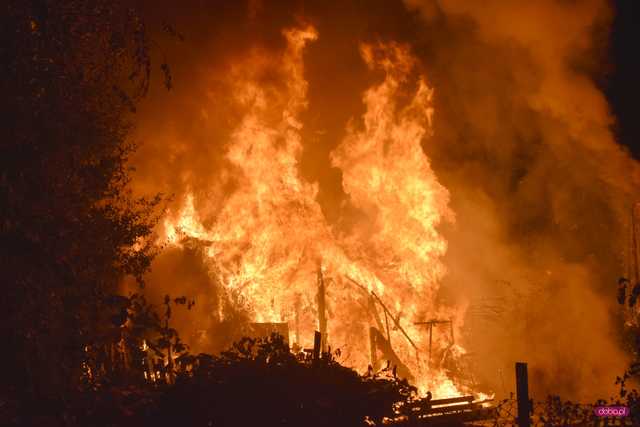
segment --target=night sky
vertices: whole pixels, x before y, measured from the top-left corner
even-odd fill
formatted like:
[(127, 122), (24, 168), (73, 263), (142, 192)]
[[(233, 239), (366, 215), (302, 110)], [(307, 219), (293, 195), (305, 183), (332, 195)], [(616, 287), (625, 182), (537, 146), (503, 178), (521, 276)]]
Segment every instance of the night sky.
[(616, 131), (620, 142), (630, 148), (635, 158), (640, 160), (640, 121), (637, 114), (638, 104), (640, 97), (640, 86), (638, 78), (640, 74), (640, 64), (638, 44), (640, 37), (640, 4), (634, 0), (620, 0), (615, 2), (617, 10), (613, 28), (610, 53), (610, 58), (613, 66), (612, 73), (607, 81), (605, 90), (612, 106), (614, 112), (618, 119), (618, 125)]

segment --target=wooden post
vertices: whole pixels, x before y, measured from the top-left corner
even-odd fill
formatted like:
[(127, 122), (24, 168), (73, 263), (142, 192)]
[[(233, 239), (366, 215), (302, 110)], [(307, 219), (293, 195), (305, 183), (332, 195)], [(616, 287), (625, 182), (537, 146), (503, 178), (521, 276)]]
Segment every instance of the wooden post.
[(319, 265), (318, 270), (318, 315), (319, 331), (321, 335), (321, 350), (323, 353), (326, 351), (327, 331), (326, 307), (325, 292), (325, 286), (322, 273), (321, 267)]
[(295, 337), (295, 342), (297, 346), (301, 346), (302, 341), (300, 335), (300, 307), (301, 303), (300, 300), (301, 298), (299, 293), (296, 293), (294, 309), (295, 311), (295, 333), (296, 339)]
[(375, 373), (376, 370), (377, 372), (377, 347), (375, 337), (374, 328), (370, 326), (369, 330), (370, 344), (370, 362), (371, 366)]
[(315, 362), (319, 360), (320, 356), (321, 345), (322, 335), (319, 331), (315, 331), (314, 334), (314, 338), (313, 357), (313, 361)]
[(522, 362), (516, 362), (515, 366), (516, 372), (516, 383), (517, 405), (517, 425), (520, 427), (530, 427), (530, 406), (528, 388), (528, 381), (527, 364)]

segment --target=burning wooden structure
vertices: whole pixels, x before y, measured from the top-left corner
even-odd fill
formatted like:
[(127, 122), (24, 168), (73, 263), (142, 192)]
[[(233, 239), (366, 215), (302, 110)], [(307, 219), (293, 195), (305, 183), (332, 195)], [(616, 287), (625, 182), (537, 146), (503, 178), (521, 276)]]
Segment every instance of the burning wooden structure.
[[(241, 57), (219, 87), (229, 88), (229, 104), (239, 112), (225, 143), (225, 171), (222, 178), (234, 190), (221, 202), (201, 197), (195, 189), (187, 192), (167, 214), (161, 226), (162, 242), (179, 248), (187, 239), (196, 239), (201, 246), (200, 253), (218, 293), (240, 308), (250, 324), (286, 324), (292, 345), (309, 349), (314, 330), (321, 333), (321, 351), (340, 347), (342, 362), (362, 372), (391, 361), (398, 374), (412, 380), (423, 393), (430, 389), (438, 396), (459, 395), (463, 393), (441, 367), (440, 354), (453, 344), (453, 332), (463, 315), (459, 308), (439, 306), (435, 300), (445, 269), (441, 260), (447, 245), (437, 226), (454, 217), (448, 205), (448, 191), (438, 181), (420, 142), (430, 134), (431, 91), (408, 48), (394, 44), (362, 45), (359, 53), (372, 72), (381, 71), (384, 78), (363, 93), (364, 112), (361, 126), (348, 129), (346, 137), (330, 155), (333, 166), (342, 171), (342, 185), (357, 218), (346, 217), (334, 224), (328, 221), (318, 201), (316, 184), (306, 181), (299, 169), (303, 136), (301, 119), (307, 104), (307, 82), (304, 77), (304, 49), (319, 36), (311, 25), (283, 30), (286, 47), (280, 54)], [(448, 322), (451, 338), (443, 337), (439, 326), (425, 330), (421, 320)], [(219, 324), (228, 320), (221, 302), (216, 309)], [(272, 75), (283, 84), (274, 86), (263, 75)]]

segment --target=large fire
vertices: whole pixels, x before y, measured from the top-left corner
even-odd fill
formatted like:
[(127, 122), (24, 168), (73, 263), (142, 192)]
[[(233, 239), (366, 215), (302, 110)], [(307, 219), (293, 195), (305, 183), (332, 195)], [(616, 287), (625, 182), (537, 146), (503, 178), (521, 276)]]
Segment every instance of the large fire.
[[(203, 209), (209, 215), (214, 208), (194, 203), (194, 190), (165, 218), (163, 240), (180, 247), (187, 239), (198, 240), (212, 277), (255, 322), (289, 323), (291, 341), (303, 348), (313, 346), (313, 330), (324, 329), (327, 346), (341, 349), (339, 361), (362, 371), (386, 355), (371, 347), (371, 326), (388, 342), (421, 391), (429, 390), (436, 396), (451, 396), (466, 391), (449, 379), (439, 364), (428, 360), (431, 346), (435, 355), (454, 345), (439, 328), (433, 328), (431, 337), (423, 322), (435, 319), (452, 319), (451, 334), (461, 326), (462, 313), (435, 305), (440, 280), (446, 272), (441, 259), (448, 246), (437, 225), (455, 218), (448, 206), (449, 194), (436, 177), (420, 144), (430, 135), (433, 92), (419, 72), (416, 61), (406, 46), (394, 43), (362, 44), (361, 55), (371, 72), (382, 72), (383, 79), (363, 94), (364, 115), (350, 122), (344, 139), (331, 154), (332, 165), (342, 171), (342, 186), (358, 216), (338, 225), (328, 223), (317, 200), (318, 186), (302, 178), (298, 164), (303, 150), (301, 114), (307, 106), (303, 58), (304, 47), (319, 36), (314, 28), (310, 26), (283, 31), (288, 46), (280, 56), (256, 50), (230, 68), (226, 81), (234, 98), (230, 102), (243, 112), (225, 146), (226, 166), (220, 175), (232, 181), (234, 190), (210, 221), (202, 221)], [(269, 73), (287, 84), (271, 84), (263, 78)], [(226, 318), (222, 305), (217, 316), (221, 322)]]

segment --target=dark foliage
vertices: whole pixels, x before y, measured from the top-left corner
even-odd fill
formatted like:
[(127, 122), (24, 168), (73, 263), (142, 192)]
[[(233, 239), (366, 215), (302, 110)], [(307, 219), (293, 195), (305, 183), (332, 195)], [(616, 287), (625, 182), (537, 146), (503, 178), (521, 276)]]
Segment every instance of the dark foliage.
[(124, 307), (111, 297), (121, 277), (129, 273), (141, 280), (153, 257), (153, 249), (146, 242), (156, 219), (154, 213), (160, 199), (135, 199), (125, 190), (128, 182), (127, 157), (135, 147), (127, 141), (130, 114), (136, 103), (147, 91), (151, 68), (144, 26), (134, 11), (119, 1), (35, 0), (10, 0), (3, 4), (0, 16), (0, 55), (3, 123), (0, 138), (0, 265), (4, 284), (0, 298), (0, 338), (3, 343), (2, 360), (6, 375), (4, 380), (18, 392), (27, 392), (53, 398), (71, 391), (78, 385), (87, 348), (112, 345), (125, 316)]
[(235, 344), (232, 350), (223, 353), (217, 357), (202, 354), (194, 358), (192, 371), (178, 376), (175, 386), (168, 389), (159, 402), (160, 411), (155, 415), (152, 423), (166, 422), (197, 426), (215, 425), (219, 426), (260, 425), (356, 426), (362, 425), (366, 416), (379, 423), (383, 417), (394, 417), (393, 404), (410, 398), (416, 390), (405, 382), (394, 378), (384, 379), (372, 375), (361, 377), (354, 371), (336, 363), (328, 352), (315, 362), (307, 355), (293, 355), (280, 335), (272, 335), (269, 339), (257, 340), (246, 338)]
[(636, 361), (631, 364), (631, 366), (624, 373), (621, 377), (616, 377), (616, 384), (620, 386), (619, 393), (619, 398), (616, 399), (615, 404), (627, 406), (630, 410), (630, 418), (634, 425), (640, 425), (640, 394), (637, 389), (633, 389), (629, 390), (627, 387), (627, 381), (631, 378), (640, 378), (640, 362)]
[(293, 355), (281, 336), (275, 334), (268, 338), (256, 339), (244, 338), (219, 356), (201, 354), (197, 356), (184, 355), (176, 360), (175, 382), (148, 382), (124, 384), (103, 383), (98, 387), (71, 394), (64, 405), (40, 408), (40, 415), (29, 410), (25, 401), (8, 402), (12, 412), (2, 420), (10, 425), (27, 425), (37, 420), (46, 420), (46, 425), (91, 426), (270, 426), (274, 425), (307, 426), (357, 426), (375, 423), (380, 426), (385, 417), (396, 417), (396, 403), (414, 400), (416, 390), (405, 381), (394, 377), (389, 371), (361, 376), (354, 371), (335, 362), (330, 353), (315, 361), (307, 354)]

